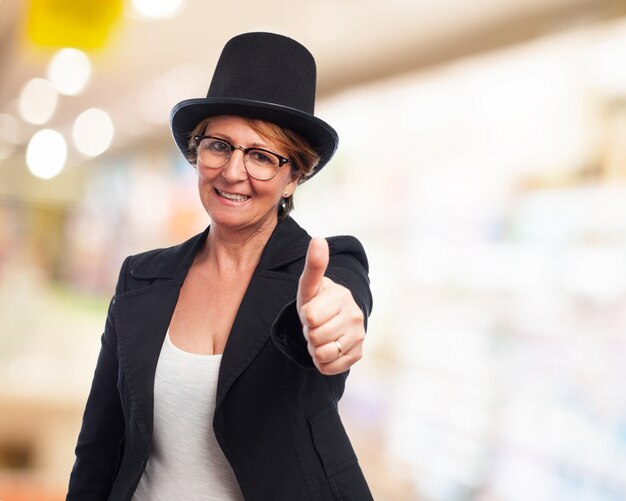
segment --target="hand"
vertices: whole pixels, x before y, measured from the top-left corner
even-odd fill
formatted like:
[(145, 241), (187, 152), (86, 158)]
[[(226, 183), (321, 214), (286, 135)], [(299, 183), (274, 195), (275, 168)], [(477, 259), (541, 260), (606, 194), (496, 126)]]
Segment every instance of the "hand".
[(307, 347), (314, 364), (321, 373), (327, 375), (339, 374), (347, 370), (362, 357), (362, 346), (365, 336), (364, 320), (362, 312), (348, 289), (334, 282), (324, 275), (329, 262), (328, 242), (322, 238), (313, 238), (309, 245), (304, 269), (299, 281), (297, 297), (297, 309), (303, 328), (303, 333), (307, 343)]

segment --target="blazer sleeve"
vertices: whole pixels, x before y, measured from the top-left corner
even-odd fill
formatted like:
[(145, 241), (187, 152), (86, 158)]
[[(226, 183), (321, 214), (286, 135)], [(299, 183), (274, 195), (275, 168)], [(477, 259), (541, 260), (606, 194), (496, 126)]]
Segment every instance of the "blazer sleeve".
[[(369, 265), (363, 246), (357, 239), (351, 236), (328, 237), (330, 256), (329, 265), (326, 271), (325, 275), (336, 283), (345, 287), (350, 291), (355, 301), (363, 313), (365, 330), (367, 327), (367, 320), (371, 312), (373, 303), (368, 277)], [(316, 369), (308, 352), (302, 326), (296, 308), (296, 300), (294, 299), (284, 306), (275, 320), (272, 327), (272, 339), (281, 351), (299, 366), (309, 369)], [(304, 266), (304, 258), (295, 265), (292, 273), (300, 275)]]
[(370, 287), (369, 274), (369, 263), (363, 246), (357, 239), (351, 236), (340, 236), (328, 238), (331, 258), (325, 275), (335, 282), (347, 288), (352, 294), (355, 301), (363, 313), (365, 330), (367, 330), (367, 322), (372, 310), (373, 302)]
[[(67, 501), (106, 500), (111, 490), (115, 474), (123, 453), (124, 417), (117, 386), (118, 373), (117, 336), (113, 315), (115, 295), (109, 306), (104, 332), (101, 338), (101, 347), (89, 395), (83, 417), (82, 425), (75, 450), (76, 459), (70, 477)], [(129, 259), (127, 258), (122, 266), (116, 290), (116, 296), (125, 290), (125, 279)]]

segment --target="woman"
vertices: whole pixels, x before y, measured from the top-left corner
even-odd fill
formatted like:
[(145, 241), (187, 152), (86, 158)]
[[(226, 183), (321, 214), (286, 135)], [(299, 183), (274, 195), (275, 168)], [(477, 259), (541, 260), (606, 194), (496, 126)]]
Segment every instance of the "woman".
[(371, 307), (366, 258), (361, 245), (352, 237), (312, 238), (289, 217), (296, 187), (323, 168), (337, 148), (337, 135), (329, 125), (313, 116), (315, 89), (315, 61), (309, 52), (296, 41), (272, 33), (248, 33), (229, 40), (220, 57), (206, 99), (185, 100), (173, 109), (170, 125), (177, 145), (197, 170), (200, 199), (212, 222), (205, 232), (178, 246), (126, 258), (108, 314), (100, 354), (76, 449), (76, 460), (70, 480), (68, 499), (154, 500), (193, 499), (299, 500), (372, 499), (337, 411), (349, 368), (360, 359), (366, 323)]

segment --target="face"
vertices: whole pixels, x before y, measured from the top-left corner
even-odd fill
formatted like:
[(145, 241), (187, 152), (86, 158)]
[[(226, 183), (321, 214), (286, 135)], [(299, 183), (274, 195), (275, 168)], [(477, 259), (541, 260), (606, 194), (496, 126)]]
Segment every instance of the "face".
[[(293, 177), (290, 165), (286, 164), (279, 168), (275, 177), (266, 181), (260, 181), (248, 176), (244, 166), (243, 153), (236, 149), (225, 166), (218, 169), (209, 168), (198, 158), (196, 164), (200, 197), (204, 207), (211, 219), (212, 224), (235, 230), (259, 229), (268, 226), (273, 228), (277, 220), (278, 205), (284, 196), (293, 194), (297, 185), (297, 177)], [(236, 146), (262, 148), (286, 157), (285, 153), (251, 129), (244, 120), (234, 116), (220, 116), (212, 119), (203, 134), (223, 139)]]

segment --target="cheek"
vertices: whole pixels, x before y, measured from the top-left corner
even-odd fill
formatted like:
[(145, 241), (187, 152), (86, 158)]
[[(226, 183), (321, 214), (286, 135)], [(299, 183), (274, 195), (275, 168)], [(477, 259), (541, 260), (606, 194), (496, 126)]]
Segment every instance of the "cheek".
[(199, 173), (197, 179), (197, 188), (199, 197), (205, 205), (208, 202), (209, 196), (212, 189), (211, 186), (210, 178), (207, 176)]
[(262, 187), (257, 193), (262, 193), (262, 195), (265, 199), (270, 200), (274, 204), (278, 204), (282, 197), (282, 195), (285, 190), (285, 184), (281, 183), (273, 186)]
[(200, 188), (206, 183), (205, 178), (200, 172), (198, 172), (197, 177), (197, 184), (198, 188)]
[(215, 178), (219, 173), (208, 169), (203, 169), (197, 166), (196, 172), (197, 170), (198, 186), (201, 187), (205, 185), (209, 185)]

